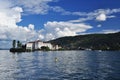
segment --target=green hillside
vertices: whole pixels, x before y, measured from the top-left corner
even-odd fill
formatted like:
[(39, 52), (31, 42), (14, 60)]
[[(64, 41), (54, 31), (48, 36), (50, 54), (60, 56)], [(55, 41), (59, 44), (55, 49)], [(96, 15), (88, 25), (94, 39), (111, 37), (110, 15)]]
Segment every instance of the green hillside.
[(120, 50), (120, 32), (116, 33), (106, 34), (96, 34), (82, 35), (71, 37), (72, 36), (68, 37), (64, 37), (49, 41), (50, 42), (53, 44), (57, 44), (64, 48), (65, 49), (71, 49), (75, 50), (80, 49), (85, 49), (100, 50)]

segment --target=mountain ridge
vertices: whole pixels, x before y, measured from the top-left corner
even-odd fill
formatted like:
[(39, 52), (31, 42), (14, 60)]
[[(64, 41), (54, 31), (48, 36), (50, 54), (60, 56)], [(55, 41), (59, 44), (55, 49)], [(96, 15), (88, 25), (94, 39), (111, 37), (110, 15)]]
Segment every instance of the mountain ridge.
[(86, 49), (99, 50), (120, 50), (120, 32), (118, 32), (116, 33), (102, 34), (90, 34), (84, 35), (70, 36), (58, 38), (57, 39), (48, 41), (49, 42), (53, 44), (61, 46), (63, 49), (70, 50)]

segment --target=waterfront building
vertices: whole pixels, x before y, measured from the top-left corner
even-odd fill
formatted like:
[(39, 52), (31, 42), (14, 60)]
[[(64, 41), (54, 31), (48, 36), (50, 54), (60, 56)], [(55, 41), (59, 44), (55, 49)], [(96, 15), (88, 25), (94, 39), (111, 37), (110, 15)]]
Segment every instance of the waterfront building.
[(29, 42), (26, 44), (26, 49), (29, 50), (35, 50), (42, 49), (40, 48), (44, 46), (45, 47), (49, 47), (50, 50), (58, 50), (60, 47), (57, 45), (53, 45), (50, 43), (45, 42), (38, 40), (37, 41)]
[(34, 50), (35, 48), (35, 43), (33, 42), (28, 42), (26, 45), (26, 50)]

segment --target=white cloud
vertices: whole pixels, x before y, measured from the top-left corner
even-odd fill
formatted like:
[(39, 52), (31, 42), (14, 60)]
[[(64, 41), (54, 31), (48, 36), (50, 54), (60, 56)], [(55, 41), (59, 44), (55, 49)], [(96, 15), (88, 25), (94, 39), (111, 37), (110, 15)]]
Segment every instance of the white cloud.
[(46, 33), (45, 36), (45, 40), (50, 40), (55, 39), (55, 38), (54, 34), (50, 33)]
[(34, 25), (33, 24), (29, 24), (28, 27), (30, 30), (34, 30)]
[[(40, 39), (48, 40), (53, 39), (60, 37), (67, 36), (71, 36), (78, 35), (78, 33), (83, 33), (87, 30), (93, 28), (93, 27), (87, 24), (85, 24), (85, 21), (89, 20), (93, 20), (104, 21), (108, 19), (108, 18), (112, 18), (117, 17), (112, 14), (120, 12), (120, 8), (116, 9), (99, 9), (92, 12), (87, 13), (85, 12), (73, 12), (67, 11), (62, 8), (58, 6), (49, 6), (48, 3), (50, 2), (57, 1), (55, 0), (3, 0), (5, 1), (0, 0), (0, 35), (0, 39), (12, 40), (15, 39), (22, 41), (29, 40), (34, 40), (39, 38)], [(29, 14), (46, 14), (49, 10), (53, 10), (53, 11), (61, 13), (63, 15), (75, 15), (79, 16), (79, 19), (66, 21), (62, 21), (56, 22), (58, 21), (52, 21), (54, 22), (48, 21), (48, 22), (44, 24), (44, 29), (42, 29), (38, 31), (35, 30), (35, 26), (32, 24), (27, 25), (29, 26), (19, 26), (16, 24), (23, 20), (21, 19), (22, 15), (21, 15), (22, 13)], [(105, 32), (114, 32), (116, 31), (108, 30), (106, 31), (102, 31)], [(101, 25), (98, 25), (98, 27), (101, 27)], [(0, 43), (1, 45), (1, 41)]]
[[(19, 26), (16, 24), (22, 20), (21, 18), (21, 14), (23, 11), (24, 10), (20, 7), (16, 6), (17, 7), (13, 6), (12, 5), (12, 4), (6, 0), (5, 1), (1, 2), (3, 1), (0, 1), (0, 5), (1, 3), (0, 7), (1, 11), (0, 12), (0, 40), (13, 40), (14, 39), (22, 41), (29, 40), (34, 40), (38, 38), (38, 34), (37, 33), (34, 29), (34, 25), (32, 24), (31, 23), (28, 27), (24, 26)], [(4, 42), (0, 41), (0, 44), (4, 44), (2, 43)], [(6, 45), (9, 46), (11, 45)]]
[(51, 10), (55, 12), (59, 12), (65, 15), (71, 14), (71, 12), (64, 10), (62, 7), (58, 6), (51, 6), (47, 3), (53, 2), (57, 2), (60, 0), (4, 0), (3, 2), (1, 1), (2, 4), (5, 4), (5, 6), (8, 6), (6, 7), (10, 6), (14, 7), (12, 6), (18, 6), (23, 8), (24, 12), (24, 14), (47, 14), (49, 10), (50, 11)]
[(111, 16), (107, 16), (107, 18), (115, 18), (117, 16), (112, 15)]
[[(105, 21), (110, 18), (114, 18), (117, 17), (113, 14), (115, 13), (120, 13), (120, 8), (116, 8), (118, 9), (99, 9), (92, 12), (87, 12), (89, 13), (83, 12), (68, 12), (70, 13), (66, 15), (75, 15), (79, 16), (79, 19), (71, 20), (68, 22), (83, 22), (91, 20), (104, 21)], [(65, 13), (65, 10), (64, 11)]]
[(97, 26), (97, 27), (101, 27), (103, 25), (100, 24), (98, 25)]
[(99, 9), (89, 13), (87, 13), (87, 16), (92, 17), (91, 19), (95, 19), (94, 18), (98, 21), (106, 21), (107, 19), (116, 17), (116, 16), (112, 14), (116, 13), (119, 13), (120, 12), (120, 8), (116, 8), (118, 9)]
[(23, 12), (23, 9), (20, 7), (15, 7), (13, 8), (12, 9), (13, 14), (12, 12), (12, 14), (14, 19), (15, 19), (16, 22), (20, 22), (21, 20), (21, 14), (19, 14)]
[(74, 15), (83, 16), (87, 16), (89, 14), (85, 12), (73, 12), (70, 14)]
[[(43, 36), (44, 35), (46, 40), (48, 40), (60, 37), (67, 36), (73, 36), (78, 35), (79, 32), (85, 32), (87, 30), (92, 28), (92, 26), (82, 23), (78, 23), (64, 22), (60, 22), (55, 21), (51, 22), (46, 22), (48, 23), (44, 24), (45, 28), (43, 32), (44, 32)], [(45, 34), (46, 33), (48, 34)]]
[(44, 38), (44, 36), (40, 34), (38, 35), (38, 39), (39, 39), (43, 40)]
[(97, 22), (98, 21), (106, 21), (107, 18), (105, 14), (104, 13), (102, 13), (100, 14), (96, 17)]
[(83, 15), (92, 16), (97, 16), (101, 14), (112, 15), (110, 14), (119, 13), (120, 12), (120, 8), (115, 8), (117, 9), (98, 9), (92, 12), (90, 12)]
[(70, 20), (67, 22), (71, 22), (76, 23), (88, 21), (88, 20), (92, 20), (94, 18), (92, 17), (88, 17), (84, 18), (80, 18), (75, 20)]
[[(51, 6), (47, 3), (54, 2), (58, 2), (58, 0), (34, 0), (36, 1), (32, 0), (9, 0), (9, 3), (8, 0), (2, 1), (4, 2), (0, 1), (4, 4), (5, 1), (6, 1), (8, 7), (9, 6), (19, 6), (23, 8), (24, 12), (24, 14), (47, 14), (50, 10), (61, 13), (63, 15), (76, 15), (81, 17), (78, 19), (81, 23), (82, 20), (82, 22), (84, 21), (91, 20), (95, 19), (99, 21), (104, 21), (108, 18), (112, 18), (116, 16), (112, 15), (111, 17), (111, 14), (120, 12), (120, 8), (114, 9), (99, 9), (92, 12), (87, 12), (89, 13), (85, 12), (73, 12), (67, 11), (61, 7), (59, 6)], [(83, 18), (84, 17), (86, 18)]]
[(45, 14), (49, 11), (50, 7), (48, 4), (50, 2), (57, 1), (55, 0), (11, 0), (15, 5), (20, 6), (24, 9), (26, 15), (27, 14)]
[(62, 14), (63, 15), (71, 15), (72, 13), (72, 12), (64, 10), (62, 7), (58, 6), (51, 6), (50, 9), (56, 12), (58, 12)]
[(60, 0), (34, 0), (36, 1), (32, 0), (3, 0), (5, 1), (0, 1), (4, 6), (8, 7), (9, 6), (13, 6), (11, 7), (16, 6), (18, 6), (23, 8), (24, 12), (24, 13), (29, 14), (47, 14), (49, 10), (52, 10), (56, 12), (59, 12), (64, 15), (73, 15), (82, 16), (83, 18), (83, 16), (87, 18), (88, 16), (91, 17), (89, 16), (94, 17), (92, 16), (96, 17), (102, 13), (106, 15), (106, 16), (110, 16), (111, 14), (120, 12), (120, 8), (112, 9), (99, 9), (92, 12), (87, 12), (89, 13), (85, 12), (71, 12), (66, 10), (59, 6), (52, 6), (47, 3), (53, 2), (57, 2)]
[(106, 34), (111, 33), (115, 33), (120, 31), (119, 29), (117, 30), (107, 29), (109, 30), (102, 30), (101, 33), (105, 33)]
[[(115, 13), (119, 13), (120, 12), (120, 8), (116, 8), (118, 9), (99, 9), (92, 12), (87, 12), (89, 13), (83, 12), (70, 12), (67, 14), (65, 15), (75, 15), (79, 16), (79, 18), (74, 20), (70, 20), (67, 22), (72, 22), (76, 23), (83, 22), (91, 20), (102, 21), (106, 21), (108, 19), (117, 17), (113, 14)], [(65, 10), (64, 11), (65, 13)], [(62, 12), (62, 14), (63, 14), (63, 13)]]
[(51, 7), (52, 10), (56, 12), (64, 12), (66, 11), (62, 8), (58, 6), (53, 6), (55, 7)]

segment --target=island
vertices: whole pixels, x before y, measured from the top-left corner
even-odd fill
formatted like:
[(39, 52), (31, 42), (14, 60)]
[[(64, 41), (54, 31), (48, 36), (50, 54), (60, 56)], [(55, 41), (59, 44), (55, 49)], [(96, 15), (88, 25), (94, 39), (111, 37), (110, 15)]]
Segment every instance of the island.
[(23, 45), (20, 41), (13, 40), (12, 45), (14, 47), (10, 48), (10, 52), (23, 52), (36, 51), (40, 50), (43, 51), (52, 51), (59, 50), (62, 48), (60, 46), (52, 44), (49, 42), (44, 42), (40, 40), (33, 41), (27, 42), (27, 43)]
[[(120, 50), (120, 32), (116, 32), (118, 33), (102, 34), (89, 34), (85, 35), (71, 36), (63, 37), (56, 39), (44, 42), (40, 40), (32, 41), (28, 42), (24, 45), (21, 45), (23, 44), (19, 41), (13, 40), (13, 48), (10, 49), (11, 52), (18, 52), (33, 51), (41, 50), (44, 51), (48, 51), (53, 50), (51, 51), (55, 50), (53, 51), (58, 50), (102, 50), (100, 51), (109, 50)], [(17, 47), (16, 45), (17, 43)]]

